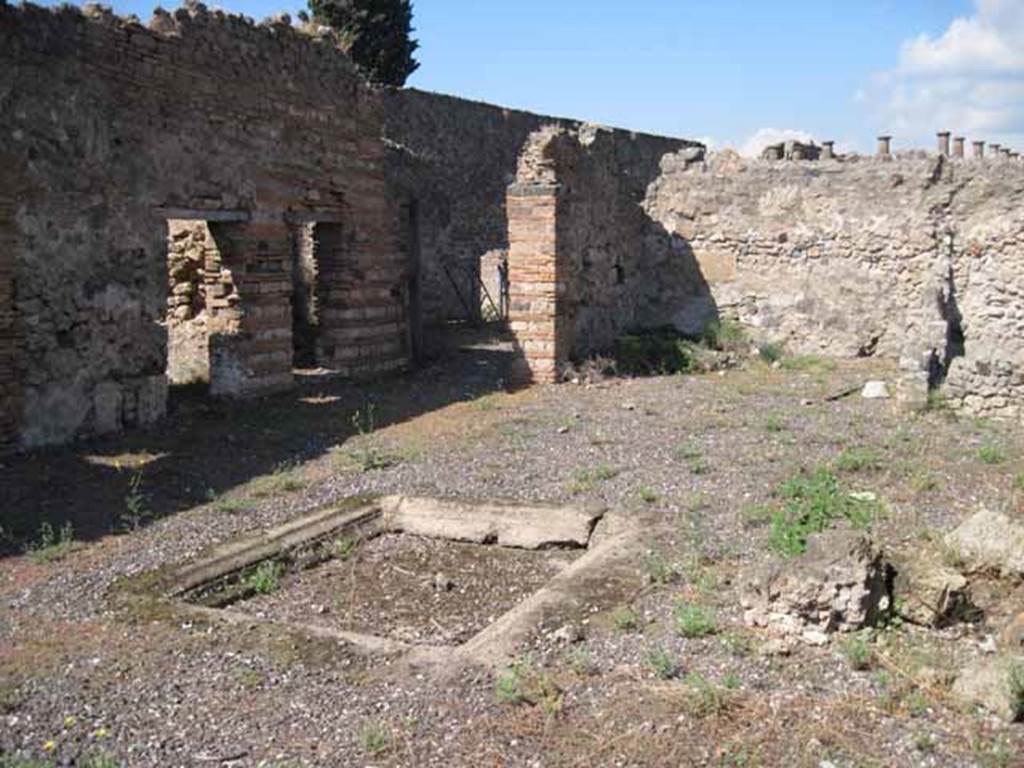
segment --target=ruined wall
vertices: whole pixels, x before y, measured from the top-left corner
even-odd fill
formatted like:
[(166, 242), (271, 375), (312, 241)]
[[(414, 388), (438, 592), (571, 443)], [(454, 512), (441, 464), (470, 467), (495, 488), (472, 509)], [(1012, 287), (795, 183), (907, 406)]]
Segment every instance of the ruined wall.
[[(21, 246), (14, 220), (17, 198), (21, 190), (9, 169), (10, 177), (6, 186), (0, 184), (0, 449), (15, 442), (20, 430), (22, 403), (22, 376), (23, 356), (21, 327), (15, 312), (15, 292), (14, 277), (16, 254)], [(6, 166), (13, 170), (13, 159), (0, 152), (0, 167)]]
[(345, 222), (350, 254), (338, 274), (323, 274), (324, 363), (349, 372), (394, 368), (405, 361), (404, 260), (397, 217), (386, 191), (379, 96), (365, 87), (331, 37), (309, 38), (283, 21), (258, 25), (197, 6), (155, 15), (148, 27), (101, 12), (0, 5), (0, 132), (15, 163), (0, 163), (0, 191), (14, 187), (14, 168), (24, 169), (12, 218), (21, 247), (15, 251), (15, 310), (24, 330), (23, 407), (7, 403), (2, 421), (18, 420), (22, 444), (53, 443), (159, 418), (166, 400), (168, 274), (167, 219), (209, 221), (234, 245), (224, 264), (233, 273), (237, 322), (230, 332), (211, 336), (211, 364), (224, 363), (221, 392), (256, 395), (291, 383), (291, 226), (322, 220)]
[[(532, 133), (547, 124), (573, 129), (577, 122), (411, 89), (383, 93), (385, 132), (389, 145), (387, 168), (395, 197), (416, 199), (423, 320), (428, 324), (467, 317), (463, 301), (476, 311), (482, 305), (477, 282), (484, 258), (491, 263), (503, 259), (509, 248), (505, 204), (506, 187), (514, 180), (518, 158)], [(447, 274), (444, 265), (455, 279), (456, 288)]]
[(574, 130), (549, 125), (534, 133), (520, 157), (515, 183), (508, 189), (511, 300), (511, 325), (527, 358), (530, 375), (534, 380), (555, 380), (563, 363), (610, 349), (617, 337), (627, 330), (668, 324), (692, 303), (704, 301), (707, 290), (685, 240), (668, 232), (641, 207), (647, 187), (660, 175), (663, 158), (680, 152), (694, 161), (703, 156), (703, 148), (693, 142), (640, 135), (587, 125)]
[(1021, 324), (1019, 292), (1024, 284), (1022, 257), (1024, 167), (1006, 161), (950, 159), (915, 151), (890, 158), (851, 158), (813, 162), (746, 161), (727, 151), (699, 164), (669, 158), (643, 205), (650, 215), (689, 242), (719, 311), (736, 315), (765, 338), (784, 342), (794, 352), (846, 356), (879, 354), (899, 358), (906, 375), (918, 382), (917, 399), (930, 378), (933, 385), (949, 374), (949, 394), (976, 412), (1016, 412), (1009, 399), (1021, 397)]

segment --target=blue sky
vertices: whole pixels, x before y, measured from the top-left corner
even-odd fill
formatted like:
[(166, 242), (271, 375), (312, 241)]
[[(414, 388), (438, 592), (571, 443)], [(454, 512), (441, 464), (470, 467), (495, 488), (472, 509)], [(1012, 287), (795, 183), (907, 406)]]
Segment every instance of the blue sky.
[[(1024, 136), (1024, 0), (863, 0), (840, 2), (789, 0), (718, 0), (714, 2), (683, 0), (534, 0), (421, 0), (413, 3), (421, 66), (408, 85), (530, 110), (751, 149), (757, 135), (766, 140), (798, 131), (818, 139), (834, 139), (851, 149), (870, 150), (878, 132), (895, 133), (897, 146), (932, 146), (934, 132), (941, 128), (1011, 144)], [(208, 4), (259, 18), (281, 11), (295, 12), (302, 6), (292, 0), (224, 0)], [(115, 10), (148, 19), (153, 0), (116, 0)]]

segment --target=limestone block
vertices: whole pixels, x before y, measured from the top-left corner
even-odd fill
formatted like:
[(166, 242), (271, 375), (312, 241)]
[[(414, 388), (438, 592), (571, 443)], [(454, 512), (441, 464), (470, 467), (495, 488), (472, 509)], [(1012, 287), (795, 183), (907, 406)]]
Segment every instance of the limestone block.
[(1009, 576), (1024, 576), (1024, 523), (1011, 518), (1003, 513), (982, 509), (964, 522), (945, 537), (945, 543), (964, 561), (964, 566), (972, 571), (993, 571)]

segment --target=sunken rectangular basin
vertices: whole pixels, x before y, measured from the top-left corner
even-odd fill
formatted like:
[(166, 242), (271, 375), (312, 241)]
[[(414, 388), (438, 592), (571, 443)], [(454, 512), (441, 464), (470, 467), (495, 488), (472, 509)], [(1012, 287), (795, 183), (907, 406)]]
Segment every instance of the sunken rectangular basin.
[(235, 540), (180, 568), (172, 576), (169, 596), (202, 613), (232, 621), (271, 622), (322, 637), (333, 637), (373, 652), (393, 653), (417, 647), (449, 648), (467, 645), (490, 632), (501, 634), (500, 620), (509, 621), (523, 604), (532, 600), (586, 556), (595, 526), (604, 513), (600, 508), (479, 503), (397, 496), (352, 501), (308, 514), (269, 531)]

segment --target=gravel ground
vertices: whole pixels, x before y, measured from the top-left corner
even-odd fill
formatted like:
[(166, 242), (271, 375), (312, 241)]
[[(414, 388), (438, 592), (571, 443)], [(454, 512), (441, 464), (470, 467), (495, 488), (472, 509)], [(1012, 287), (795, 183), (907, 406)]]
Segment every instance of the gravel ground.
[[(0, 570), (0, 754), (58, 765), (395, 765), (1024, 766), (1024, 725), (1005, 725), (954, 700), (945, 673), (979, 654), (1022, 594), (1014, 584), (992, 591), (989, 620), (939, 631), (892, 626), (870, 641), (872, 661), (865, 670), (852, 669), (840, 642), (773, 655), (767, 636), (743, 626), (735, 586), (738, 572), (768, 558), (765, 512), (780, 481), (820, 465), (835, 467), (844, 489), (875, 492), (887, 510), (873, 532), (888, 549), (908, 548), (951, 527), (982, 505), (1020, 513), (1024, 442), (1015, 426), (958, 418), (941, 410), (918, 416), (899, 415), (889, 401), (824, 397), (893, 372), (884, 362), (796, 360), (777, 370), (755, 361), (720, 375), (662, 377), (504, 391), (508, 354), (500, 347), (484, 345), (453, 354), (433, 366), (371, 387), (310, 376), (290, 395), (243, 407), (182, 402), (161, 430), (8, 460), (0, 470), (7, 497), (4, 531), (32, 535), (38, 520), (72, 521), (77, 541), (67, 550), (23, 555), (11, 544)], [(210, 546), (358, 493), (377, 492), (566, 503), (596, 501), (642, 520), (650, 529), (649, 557), (636, 565), (636, 588), (617, 609), (576, 616), (584, 640), (565, 646), (548, 627), (539, 628), (517, 670), (498, 679), (486, 670), (457, 669), (441, 681), (329, 642), (307, 639), (263, 625), (230, 626), (127, 610), (113, 598), (118, 580), (192, 557)], [(714, 618), (711, 634), (687, 638), (675, 632), (674, 611), (681, 602), (699, 606)], [(467, 586), (470, 605), (450, 609), (461, 627), (476, 627), (490, 587)], [(542, 577), (532, 563), (487, 564), (526, 592)], [(373, 400), (374, 428), (355, 434), (351, 413)], [(399, 603), (425, 594), (412, 582), (408, 592), (381, 586)], [(850, 450), (870, 454), (873, 460), (840, 470)], [(133, 479), (144, 516), (126, 515)], [(401, 552), (384, 552), (381, 565), (404, 563)], [(265, 602), (288, 602), (288, 590)]]

